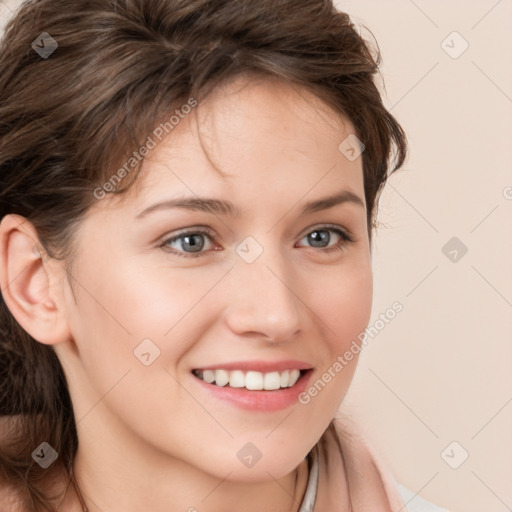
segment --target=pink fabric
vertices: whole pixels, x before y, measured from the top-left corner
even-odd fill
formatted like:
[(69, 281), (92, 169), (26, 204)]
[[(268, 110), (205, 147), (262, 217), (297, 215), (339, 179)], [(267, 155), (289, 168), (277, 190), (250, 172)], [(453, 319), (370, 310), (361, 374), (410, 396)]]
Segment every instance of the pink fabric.
[(370, 443), (363, 435), (347, 430), (347, 426), (335, 421), (335, 425), (342, 452), (340, 451), (335, 437), (330, 429), (326, 431), (317, 445), (319, 466), (319, 476), (317, 494), (314, 512), (349, 512), (351, 501), (352, 512), (407, 512), (405, 504), (397, 488), (392, 474)]

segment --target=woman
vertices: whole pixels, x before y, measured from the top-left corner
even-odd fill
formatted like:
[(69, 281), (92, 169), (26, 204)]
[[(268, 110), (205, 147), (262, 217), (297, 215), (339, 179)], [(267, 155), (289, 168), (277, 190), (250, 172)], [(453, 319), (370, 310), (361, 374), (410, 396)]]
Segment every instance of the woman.
[(325, 1), (90, 0), (26, 2), (7, 27), (0, 56), (0, 238), (2, 421), (0, 456), (3, 502), (11, 510), (116, 511), (389, 511), (406, 510), (400, 487), (348, 418), (334, 418), (353, 377), (372, 302), (371, 241), (380, 193), (389, 173), (401, 167), (406, 155), (406, 139), (401, 127), (384, 107), (373, 79), (381, 59), (357, 33), (348, 16)]

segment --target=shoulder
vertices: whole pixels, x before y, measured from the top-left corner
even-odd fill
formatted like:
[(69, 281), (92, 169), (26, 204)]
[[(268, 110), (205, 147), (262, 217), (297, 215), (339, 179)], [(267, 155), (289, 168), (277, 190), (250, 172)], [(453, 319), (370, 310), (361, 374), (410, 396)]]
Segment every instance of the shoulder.
[(426, 500), (420, 496), (399, 483), (396, 484), (397, 488), (405, 504), (405, 510), (408, 512), (450, 512), (446, 509), (432, 503)]
[(362, 480), (363, 464), (366, 460), (366, 469), (370, 472), (377, 471), (388, 498), (391, 509), (403, 512), (451, 512), (444, 508), (428, 501), (398, 482), (395, 476), (389, 467), (386, 460), (378, 453), (370, 439), (358, 425), (344, 417), (343, 423), (339, 421), (332, 422), (338, 439), (346, 455), (345, 459), (348, 469), (351, 464)]

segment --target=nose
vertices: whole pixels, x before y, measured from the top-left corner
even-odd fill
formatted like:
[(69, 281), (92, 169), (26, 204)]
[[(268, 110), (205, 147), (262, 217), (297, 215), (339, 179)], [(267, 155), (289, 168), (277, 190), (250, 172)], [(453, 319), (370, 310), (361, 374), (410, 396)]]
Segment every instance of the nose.
[(283, 261), (282, 255), (271, 257), (264, 254), (251, 264), (241, 260), (237, 262), (229, 277), (229, 304), (226, 310), (226, 320), (231, 330), (239, 336), (250, 336), (274, 343), (282, 343), (293, 339), (300, 329), (301, 307), (300, 295), (293, 288), (294, 281), (289, 262)]

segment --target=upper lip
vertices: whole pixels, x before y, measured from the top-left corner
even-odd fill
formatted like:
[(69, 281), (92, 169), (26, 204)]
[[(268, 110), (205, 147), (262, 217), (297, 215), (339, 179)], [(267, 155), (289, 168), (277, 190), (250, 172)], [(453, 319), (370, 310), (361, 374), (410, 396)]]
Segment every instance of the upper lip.
[(295, 369), (304, 370), (312, 369), (311, 365), (305, 362), (296, 360), (266, 361), (260, 360), (254, 360), (250, 361), (238, 361), (226, 363), (218, 363), (213, 365), (203, 366), (195, 369), (198, 370), (214, 370), (221, 369), (228, 370), (255, 371), (265, 373), (276, 371), (280, 372), (282, 371)]

